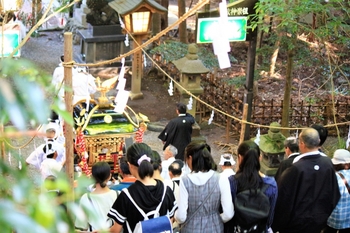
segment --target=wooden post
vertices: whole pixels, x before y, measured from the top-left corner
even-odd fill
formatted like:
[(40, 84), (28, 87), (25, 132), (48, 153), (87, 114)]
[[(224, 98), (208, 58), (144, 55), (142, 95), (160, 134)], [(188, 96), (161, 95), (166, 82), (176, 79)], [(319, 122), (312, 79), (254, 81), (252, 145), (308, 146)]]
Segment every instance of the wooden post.
[[(141, 91), (142, 79), (143, 73), (142, 54), (142, 50), (138, 50), (138, 51), (134, 53), (132, 60), (132, 77), (131, 86), (130, 99), (132, 100), (143, 99), (143, 94)], [(133, 49), (137, 48), (138, 46), (142, 44), (142, 41), (143, 35), (135, 35), (134, 37), (137, 44), (133, 41)]]
[[(184, 21), (180, 23), (178, 27), (179, 35), (180, 42), (185, 43), (187, 43), (187, 26), (186, 21)], [(178, 0), (178, 16), (179, 18), (183, 16), (186, 12), (186, 1), (184, 0)]]
[[(241, 144), (245, 139), (246, 123), (242, 122), (241, 124), (241, 128), (240, 137), (239, 144)], [(244, 105), (243, 112), (242, 121), (247, 121), (248, 109), (248, 105), (246, 102)]]
[[(246, 90), (244, 96), (244, 103), (246, 103), (250, 106), (248, 106), (247, 121), (251, 121), (252, 109), (253, 98), (254, 78), (255, 59), (256, 53), (257, 33), (257, 28), (252, 32), (251, 36), (251, 40), (249, 41), (248, 54), (247, 68), (246, 77), (246, 86), (245, 84)], [(245, 140), (248, 140), (250, 136), (250, 125), (246, 126), (245, 136)]]
[[(65, 150), (66, 148), (66, 174), (68, 178), (68, 181), (73, 190), (74, 184), (74, 165), (73, 134), (73, 127), (66, 122), (64, 122)], [(73, 106), (72, 101), (73, 97), (72, 88), (72, 66), (64, 66), (64, 82), (66, 87), (65, 90), (65, 104), (66, 110), (71, 117), (73, 118)], [(64, 61), (65, 63), (73, 61), (73, 53), (72, 32), (64, 32)], [(68, 197), (74, 200), (74, 191), (72, 191), (71, 196)]]

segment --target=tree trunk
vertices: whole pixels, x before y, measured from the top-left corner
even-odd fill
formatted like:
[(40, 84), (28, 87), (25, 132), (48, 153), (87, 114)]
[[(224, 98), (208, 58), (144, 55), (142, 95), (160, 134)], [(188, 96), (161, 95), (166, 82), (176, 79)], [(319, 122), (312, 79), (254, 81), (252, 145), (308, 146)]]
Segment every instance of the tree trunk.
[[(281, 126), (284, 127), (289, 127), (289, 119), (290, 103), (290, 99), (292, 82), (293, 62), (294, 55), (295, 55), (296, 35), (293, 35), (291, 39), (292, 41), (293, 46), (292, 47), (288, 49), (287, 56), (286, 78), (285, 86), (283, 103), (282, 114), (282, 119)], [(288, 137), (290, 133), (289, 134), (289, 130), (284, 129), (280, 131), (284, 136)]]
[[(180, 24), (178, 30), (179, 28), (179, 36), (180, 42), (188, 44), (187, 43), (187, 29), (186, 20), (181, 23)], [(178, 0), (178, 16), (179, 18), (184, 15), (186, 11), (185, 0)]]

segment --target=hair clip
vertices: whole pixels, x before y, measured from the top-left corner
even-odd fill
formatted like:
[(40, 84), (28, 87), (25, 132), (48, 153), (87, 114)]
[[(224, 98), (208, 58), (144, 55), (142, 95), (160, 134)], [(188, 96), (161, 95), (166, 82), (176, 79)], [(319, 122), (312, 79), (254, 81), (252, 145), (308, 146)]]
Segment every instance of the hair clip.
[(151, 160), (151, 158), (149, 157), (145, 154), (139, 158), (137, 162), (139, 166), (142, 162), (142, 161), (147, 160), (149, 163)]

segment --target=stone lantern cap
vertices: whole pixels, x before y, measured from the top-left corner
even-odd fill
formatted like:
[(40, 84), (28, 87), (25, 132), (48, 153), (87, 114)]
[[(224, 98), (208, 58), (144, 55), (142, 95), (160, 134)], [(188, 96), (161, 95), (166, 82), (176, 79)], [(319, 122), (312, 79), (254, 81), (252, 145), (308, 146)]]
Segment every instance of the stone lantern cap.
[[(270, 128), (267, 134), (263, 135), (260, 136), (259, 146), (261, 151), (267, 154), (278, 154), (283, 153), (284, 155), (284, 142), (286, 138), (285, 137), (280, 131), (280, 129), (274, 128)], [(269, 126), (276, 127), (280, 127), (280, 124), (277, 122), (272, 122)]]
[(173, 61), (172, 62), (181, 73), (186, 74), (204, 74), (209, 72), (210, 70), (203, 65), (202, 61), (198, 59), (198, 48), (196, 44), (189, 44), (188, 47), (188, 54), (184, 57), (177, 60)]

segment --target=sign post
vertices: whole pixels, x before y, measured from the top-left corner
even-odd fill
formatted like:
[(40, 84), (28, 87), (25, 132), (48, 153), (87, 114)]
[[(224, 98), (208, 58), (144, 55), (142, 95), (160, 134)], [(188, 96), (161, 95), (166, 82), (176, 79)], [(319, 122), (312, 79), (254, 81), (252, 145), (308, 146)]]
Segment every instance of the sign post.
[[(256, 53), (257, 31), (256, 27), (254, 32), (249, 27), (251, 23), (248, 16), (256, 13), (254, 7), (258, 0), (236, 0), (230, 2), (227, 6), (228, 21), (227, 24), (227, 32), (230, 41), (249, 41), (247, 66), (246, 71), (246, 81), (244, 99), (244, 104), (248, 105), (246, 113), (247, 113), (246, 119), (247, 123), (251, 121), (253, 94), (255, 59)], [(218, 9), (213, 11), (197, 13), (197, 43), (212, 43), (214, 36), (215, 28), (219, 24), (218, 18), (220, 15)], [(245, 124), (246, 126), (244, 134), (244, 140), (248, 140), (250, 137), (250, 124)]]

